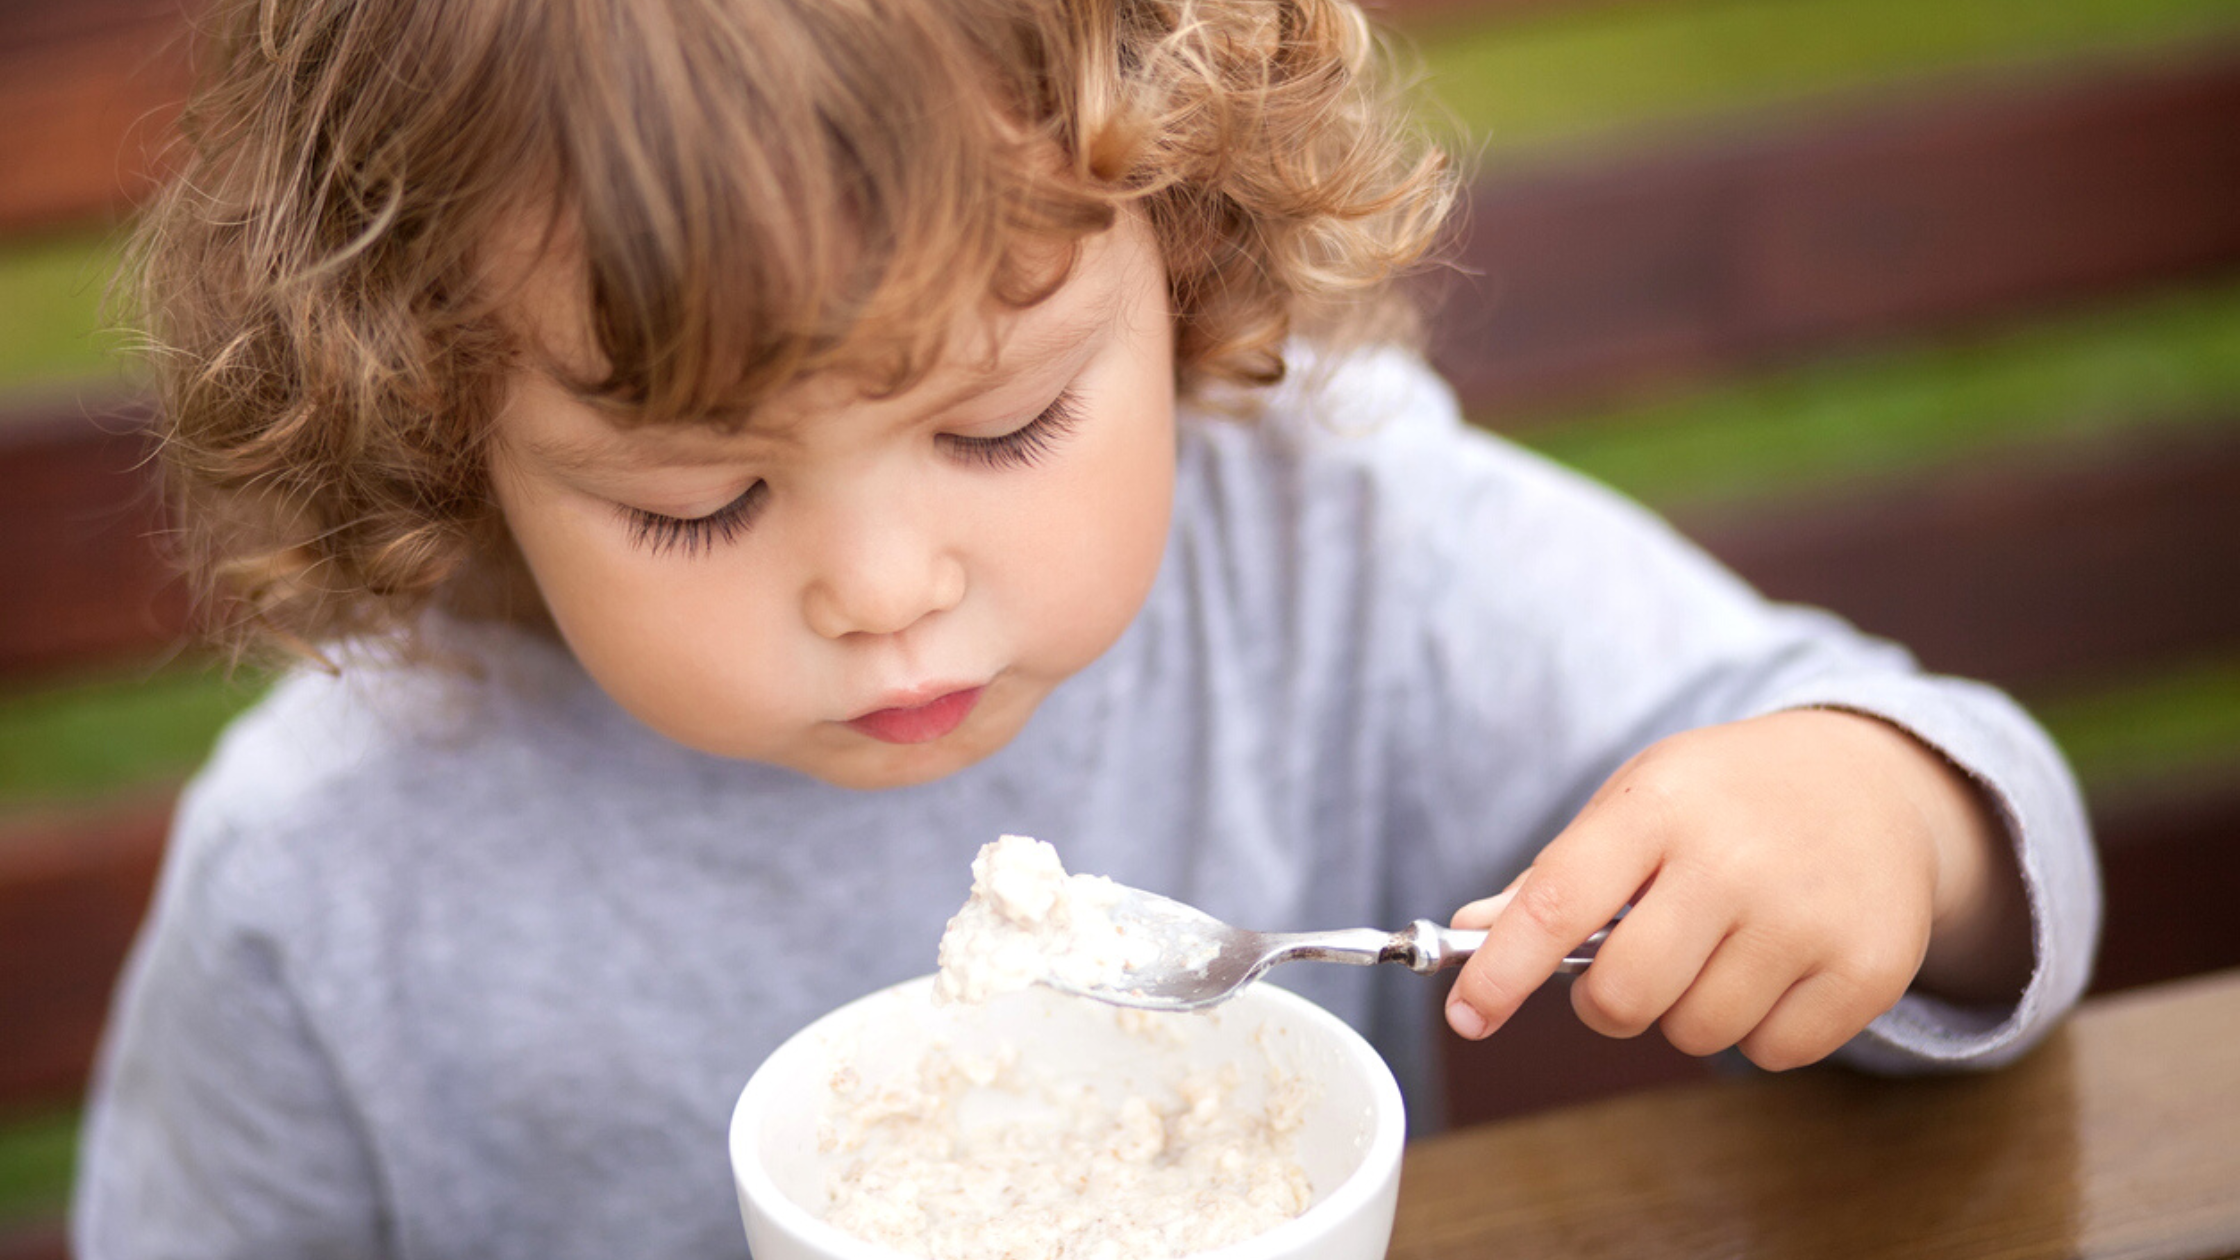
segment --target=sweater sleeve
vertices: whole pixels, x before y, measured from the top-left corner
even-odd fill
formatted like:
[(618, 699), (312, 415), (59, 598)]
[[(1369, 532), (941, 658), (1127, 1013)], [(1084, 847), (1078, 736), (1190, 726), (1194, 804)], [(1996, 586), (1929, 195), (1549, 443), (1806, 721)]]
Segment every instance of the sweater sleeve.
[(1380, 445), (1389, 545), (1415, 559), (1398, 588), (1413, 617), (1397, 656), (1410, 717), (1400, 734), (1419, 794), (1406, 812), (1427, 834), (1402, 842), (1427, 890), (1444, 890), (1448, 905), (1492, 892), (1528, 862), (1623, 761), (1657, 739), (1687, 729), (1798, 707), (1835, 707), (1877, 717), (1901, 727), (1972, 776), (1995, 807), (2015, 848), (2033, 920), (2035, 971), (2018, 1003), (1967, 1008), (1911, 993), (1844, 1049), (1847, 1061), (1886, 1072), (2005, 1063), (2039, 1040), (2082, 995), (2098, 939), (2099, 877), (2082, 804), (2062, 756), (2020, 707), (1989, 686), (1924, 674), (1902, 647), (1864, 635), (1829, 613), (1767, 601), (1660, 520), (1614, 493), (1460, 423), (1443, 399)]
[(96, 1075), (81, 1147), (72, 1223), (76, 1254), (86, 1260), (132, 1260), (137, 1257), (376, 1257), (386, 1254), (370, 1157), (330, 1061), (290, 989), (286, 958), (259, 924), (260, 908), (273, 894), (206, 800), (190, 791), (174, 830), (157, 901), (125, 973)]

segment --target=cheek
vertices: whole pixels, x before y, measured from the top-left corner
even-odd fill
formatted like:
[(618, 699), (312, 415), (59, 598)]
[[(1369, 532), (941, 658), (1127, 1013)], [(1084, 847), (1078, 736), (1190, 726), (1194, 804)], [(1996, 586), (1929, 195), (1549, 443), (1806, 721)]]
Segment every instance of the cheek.
[(765, 681), (745, 676), (741, 663), (767, 658), (758, 645), (768, 634), (768, 612), (739, 600), (740, 583), (728, 582), (720, 556), (692, 565), (652, 565), (624, 544), (615, 528), (586, 510), (500, 494), (508, 520), (542, 598), (568, 648), (603, 691), (648, 726), (683, 743), (712, 752), (745, 752), (727, 746), (742, 737), (739, 711), (772, 704)]
[(629, 590), (629, 574), (608, 555), (596, 523), (581, 509), (558, 502), (554, 496), (532, 490), (500, 492), (507, 522), (550, 616), (580, 658), (629, 621), (620, 614), (641, 602), (645, 592)]
[(1165, 551), (1172, 508), (1175, 460), (1172, 416), (1171, 407), (1156, 409), (1131, 426), (1127, 440), (1084, 454), (1075, 475), (1059, 480), (1046, 498), (1047, 509), (1033, 527), (1030, 572), (1052, 648), (1082, 664), (1109, 647), (1141, 608)]

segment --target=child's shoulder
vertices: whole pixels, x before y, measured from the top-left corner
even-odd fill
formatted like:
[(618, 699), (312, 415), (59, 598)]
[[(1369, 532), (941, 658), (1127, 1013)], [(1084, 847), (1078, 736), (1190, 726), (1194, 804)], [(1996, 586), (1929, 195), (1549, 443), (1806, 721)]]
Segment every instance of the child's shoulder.
[(464, 797), (482, 797), (520, 787), (537, 774), (539, 746), (568, 738), (569, 731), (603, 710), (584, 701), (587, 683), (559, 649), (519, 630), (444, 628), (437, 632), (434, 656), (407, 664), (345, 651), (335, 672), (304, 667), (287, 673), (228, 728), (182, 799), (176, 842), (189, 844), (275, 846), (299, 854), (354, 847)]
[(1227, 408), (1218, 397), (1210, 403), (1203, 427), (1234, 437), (1243, 435), (1272, 454), (1298, 458), (1360, 458), (1397, 445), (1453, 441), (1464, 431), (1458, 401), (1445, 381), (1416, 354), (1398, 347), (1370, 346), (1339, 355), (1320, 352), (1309, 343), (1295, 343), (1286, 353), (1287, 373), (1284, 380), (1243, 407), (1253, 418), (1248, 424), (1225, 423)]
[(1542, 521), (1553, 524), (1614, 519), (1633, 529), (1642, 513), (1613, 492), (1467, 419), (1448, 383), (1417, 354), (1397, 348), (1368, 348), (1329, 360), (1308, 349), (1291, 352), (1292, 372), (1267, 394), (1250, 422), (1237, 424), (1212, 407), (1185, 424), (1182, 491), (1187, 502), (1194, 492), (1221, 511), (1252, 504), (1301, 516), (1374, 514), (1388, 528), (1448, 536), (1468, 517)]

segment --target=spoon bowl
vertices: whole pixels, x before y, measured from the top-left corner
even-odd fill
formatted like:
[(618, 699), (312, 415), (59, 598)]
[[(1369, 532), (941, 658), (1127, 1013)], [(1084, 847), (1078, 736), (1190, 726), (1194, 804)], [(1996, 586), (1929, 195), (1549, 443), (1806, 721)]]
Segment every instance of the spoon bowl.
[[(1122, 1006), (1165, 1011), (1197, 1009), (1226, 1001), (1278, 963), (1305, 960), (1357, 965), (1397, 963), (1425, 976), (1461, 964), (1483, 944), (1484, 931), (1446, 928), (1421, 918), (1396, 932), (1368, 928), (1284, 933), (1253, 931), (1232, 926), (1189, 904), (1142, 890), (1116, 885), (1119, 896), (1107, 910), (1117, 931), (1155, 944), (1154, 960), (1132, 966), (1111, 981), (1085, 984), (1050, 976), (1041, 982), (1061, 991)], [(1595, 932), (1556, 967), (1560, 974), (1578, 974), (1589, 965), (1613, 923)]]

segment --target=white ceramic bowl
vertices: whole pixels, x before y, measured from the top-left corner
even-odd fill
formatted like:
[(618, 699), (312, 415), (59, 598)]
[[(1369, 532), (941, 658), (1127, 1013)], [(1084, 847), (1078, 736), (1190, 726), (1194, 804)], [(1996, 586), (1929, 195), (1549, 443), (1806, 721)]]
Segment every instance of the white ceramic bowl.
[(1198, 1255), (1205, 1260), (1379, 1260), (1388, 1247), (1404, 1139), (1404, 1108), (1395, 1081), (1381, 1057), (1352, 1029), (1318, 1005), (1263, 982), (1211, 1013), (1174, 1020), (1183, 1035), (1172, 1045), (1120, 1034), (1107, 1007), (1036, 988), (980, 1006), (933, 1005), (930, 975), (875, 993), (828, 1014), (784, 1043), (752, 1076), (736, 1104), (729, 1135), (730, 1156), (750, 1246), (757, 1260), (895, 1260), (902, 1254), (847, 1234), (822, 1220), (831, 1157), (818, 1151), (818, 1122), (829, 1106), (834, 1069), (847, 1064), (870, 1083), (908, 1070), (937, 1038), (962, 1050), (1012, 1041), (1072, 1077), (1138, 1093), (1161, 1093), (1188, 1070), (1236, 1062), (1246, 1082), (1265, 1079), (1267, 1063), (1308, 1078), (1310, 1101), (1292, 1151), (1311, 1183), (1313, 1200), (1308, 1210), (1261, 1235)]

